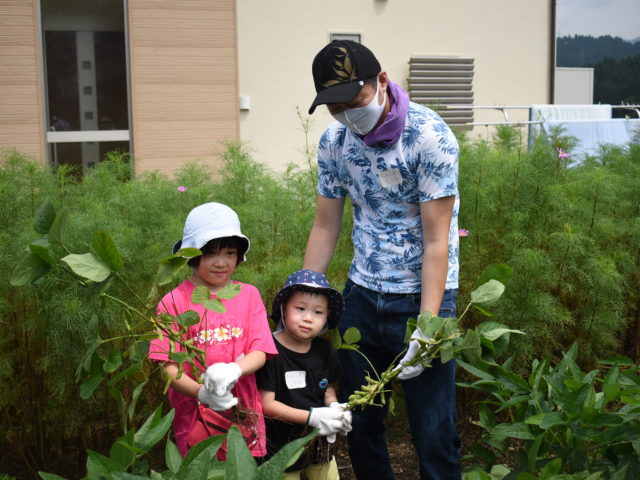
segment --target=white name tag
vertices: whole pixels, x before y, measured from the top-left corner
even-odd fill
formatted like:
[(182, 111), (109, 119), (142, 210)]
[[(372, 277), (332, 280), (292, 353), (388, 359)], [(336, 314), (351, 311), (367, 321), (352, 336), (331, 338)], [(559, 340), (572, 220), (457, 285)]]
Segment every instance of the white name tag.
[(380, 172), (378, 176), (380, 180), (382, 187), (386, 188), (392, 186), (400, 184), (402, 181), (402, 177), (400, 173), (399, 169), (393, 168), (388, 170)]
[(306, 371), (289, 371), (285, 373), (285, 380), (286, 384), (289, 389), (297, 389), (306, 387)]

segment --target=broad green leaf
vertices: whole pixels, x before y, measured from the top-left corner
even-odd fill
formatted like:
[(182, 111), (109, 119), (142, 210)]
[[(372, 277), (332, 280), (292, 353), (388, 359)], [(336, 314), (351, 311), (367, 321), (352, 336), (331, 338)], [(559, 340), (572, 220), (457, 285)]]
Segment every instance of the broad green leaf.
[(504, 291), (504, 284), (496, 280), (490, 280), (471, 292), (471, 303), (476, 304), (480, 304), (484, 306), (490, 306), (496, 303)]
[(453, 359), (455, 353), (454, 346), (451, 344), (445, 344), (439, 349), (439, 353), (440, 359), (442, 363), (446, 363)]
[(468, 472), (467, 472), (463, 475), (462, 480), (492, 480), (493, 478), (491, 475), (483, 471), (475, 470), (474, 471)]
[(343, 339), (345, 343), (349, 344), (353, 344), (358, 343), (361, 339), (361, 334), (359, 330), (355, 327), (350, 327), (344, 332)]
[(524, 332), (517, 330), (506, 328), (497, 328), (492, 330), (482, 332), (481, 335), (489, 340), (494, 341), (504, 335), (511, 333), (524, 334)]
[(143, 381), (137, 385), (132, 394), (131, 401), (127, 409), (127, 416), (130, 421), (132, 421), (134, 417), (135, 409), (138, 399), (146, 384), (146, 381)]
[(557, 458), (547, 463), (541, 471), (541, 478), (547, 478), (552, 475), (559, 473), (561, 469), (562, 465), (562, 458)]
[(314, 431), (306, 436), (296, 439), (282, 447), (276, 454), (258, 468), (256, 480), (273, 480), (283, 478), (284, 470), (289, 466), (294, 464), (304, 450), (305, 445), (316, 436), (316, 432)]
[(54, 474), (38, 471), (38, 475), (44, 480), (68, 480), (64, 477), (62, 477)]
[(107, 232), (99, 230), (95, 232), (92, 242), (92, 246), (98, 256), (112, 271), (119, 272), (124, 264), (124, 259), (111, 238)]
[(479, 423), (485, 430), (490, 431), (496, 424), (496, 419), (494, 414), (492, 410), (485, 405), (480, 405), (478, 413), (479, 417)]
[(495, 427), (492, 432), (491, 435), (497, 438), (513, 438), (525, 440), (532, 440), (535, 438), (532, 434), (528, 426), (523, 422), (518, 422), (511, 424), (500, 424)]
[(632, 360), (627, 357), (624, 357), (620, 356), (618, 357), (610, 357), (606, 359), (601, 360), (597, 363), (604, 365), (628, 366), (635, 364)]
[(143, 363), (135, 363), (123, 371), (119, 373), (110, 380), (108, 384), (111, 386), (115, 385), (123, 378), (135, 375), (143, 370)]
[(232, 283), (232, 284), (227, 285), (221, 289), (216, 295), (217, 298), (221, 300), (226, 300), (231, 299), (237, 296), (241, 291), (241, 284)]
[(55, 259), (49, 247), (50, 246), (48, 240), (45, 238), (40, 238), (31, 243), (28, 248), (36, 255), (41, 259), (47, 263), (52, 265), (55, 263)]
[(474, 329), (469, 329), (460, 342), (457, 341), (454, 343), (456, 352), (460, 352), (465, 360), (470, 363), (476, 362), (480, 359), (482, 351), (480, 344), (480, 338), (478, 334)]
[(180, 364), (181, 364), (189, 360), (188, 355), (186, 352), (171, 352), (168, 354), (169, 360), (170, 360), (175, 363)]
[(212, 467), (212, 461), (214, 454), (212, 452), (213, 448), (198, 452), (199, 454), (191, 456), (189, 461), (185, 461), (182, 465), (182, 467), (174, 477), (178, 480), (208, 480), (208, 473)]
[(535, 471), (535, 467), (538, 459), (538, 453), (541, 445), (544, 439), (544, 432), (543, 434), (538, 435), (533, 443), (527, 452), (527, 460), (528, 468), (531, 472)]
[(225, 313), (226, 309), (224, 305), (220, 299), (216, 298), (212, 298), (203, 302), (202, 305), (207, 309), (217, 313)]
[(40, 234), (47, 234), (49, 231), (56, 217), (56, 212), (54, 207), (49, 198), (46, 198), (40, 205), (37, 210), (34, 217), (33, 222), (33, 227), (36, 232)]
[(91, 479), (107, 478), (111, 478), (111, 473), (119, 470), (119, 466), (118, 463), (101, 454), (91, 450), (87, 450), (87, 477)]
[(30, 251), (29, 251), (17, 264), (12, 273), (10, 280), (10, 284), (13, 286), (25, 286), (33, 283), (46, 274), (50, 270), (51, 266), (37, 255)]
[(187, 263), (189, 259), (182, 257), (170, 257), (166, 259), (163, 259), (158, 268), (156, 276), (156, 283), (161, 286), (166, 284), (172, 281), (175, 276)]
[(91, 376), (80, 385), (79, 392), (81, 399), (88, 399), (91, 395), (100, 384), (104, 378), (104, 374), (97, 373)]
[(552, 412), (544, 415), (544, 417), (540, 419), (539, 427), (544, 430), (551, 428), (557, 425), (563, 425), (567, 423), (567, 421), (561, 413), (556, 412)]
[(209, 461), (211, 461), (222, 444), (224, 440), (224, 436), (220, 435), (216, 435), (208, 438), (198, 443), (188, 451), (187, 455), (183, 463), (183, 469), (198, 457), (206, 451), (206, 455)]
[(178, 257), (183, 257), (188, 259), (196, 257), (202, 255), (202, 253), (199, 249), (193, 248), (183, 248), (176, 252), (175, 254), (167, 258)]
[(67, 263), (74, 273), (84, 278), (97, 282), (101, 282), (107, 279), (111, 272), (108, 266), (92, 253), (88, 253), (84, 254), (71, 254), (61, 259), (63, 262)]
[(193, 291), (191, 297), (192, 302), (196, 304), (202, 304), (211, 298), (211, 294), (208, 288), (204, 286), (197, 286)]
[(235, 479), (239, 480), (255, 478), (257, 473), (257, 465), (251, 453), (248, 448), (244, 439), (238, 429), (233, 425), (228, 432), (226, 437), (228, 446), (227, 457), (225, 468), (226, 479)]
[(513, 269), (507, 265), (503, 264), (492, 264), (488, 265), (478, 278), (475, 285), (474, 289), (486, 283), (491, 280), (496, 280), (505, 285), (511, 276)]
[(330, 333), (330, 342), (333, 348), (336, 350), (340, 349), (340, 348), (342, 344), (342, 339), (338, 330), (339, 329), (333, 329)]
[(120, 352), (115, 350), (109, 352), (107, 360), (103, 363), (103, 368), (106, 373), (112, 373), (119, 368), (122, 364), (122, 356)]
[(196, 324), (200, 321), (200, 316), (195, 310), (189, 310), (177, 316), (176, 318), (179, 324), (185, 329)]
[(109, 458), (119, 465), (119, 470), (126, 471), (131, 464), (135, 461), (137, 453), (143, 453), (141, 452), (133, 446), (134, 429), (130, 429), (127, 433), (116, 440), (112, 445), (110, 449)]
[(51, 244), (58, 247), (62, 246), (64, 237), (65, 236), (68, 222), (68, 216), (66, 212), (61, 212), (56, 215), (55, 219), (48, 232), (48, 239)]
[(162, 439), (170, 428), (175, 412), (173, 409), (164, 417), (161, 416), (161, 406), (159, 406), (149, 418), (145, 422), (141, 428), (137, 431), (134, 437), (134, 442), (135, 446), (144, 450), (147, 451)]
[(166, 442), (165, 451), (165, 462), (170, 471), (174, 476), (180, 469), (182, 465), (183, 459), (177, 447), (169, 437)]
[(92, 282), (88, 285), (83, 294), (82, 300), (84, 305), (88, 307), (93, 307), (100, 298), (104, 292), (108, 290), (110, 287), (114, 277), (110, 276), (107, 279), (101, 282)]

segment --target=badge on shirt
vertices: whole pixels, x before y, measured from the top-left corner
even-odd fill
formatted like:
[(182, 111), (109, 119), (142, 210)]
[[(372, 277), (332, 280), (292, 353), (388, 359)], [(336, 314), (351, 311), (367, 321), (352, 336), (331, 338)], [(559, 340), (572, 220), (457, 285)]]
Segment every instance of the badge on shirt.
[(394, 168), (377, 173), (382, 187), (386, 188), (397, 185), (402, 183), (402, 177), (399, 169)]
[(306, 373), (303, 369), (302, 371), (289, 371), (285, 372), (285, 381), (287, 386), (290, 390), (294, 389), (305, 388), (306, 386)]

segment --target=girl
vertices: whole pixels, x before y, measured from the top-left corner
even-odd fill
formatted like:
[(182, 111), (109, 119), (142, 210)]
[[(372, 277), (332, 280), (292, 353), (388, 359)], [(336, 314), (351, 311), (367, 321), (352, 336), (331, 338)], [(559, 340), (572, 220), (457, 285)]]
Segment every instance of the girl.
[[(246, 259), (245, 255), (249, 249), (249, 239), (241, 233), (238, 215), (227, 206), (217, 203), (207, 203), (194, 208), (186, 219), (183, 236), (173, 247), (174, 254), (182, 248), (198, 248), (203, 254), (188, 260), (193, 272), (190, 277), (164, 297), (158, 307), (158, 314), (166, 313), (175, 316), (190, 310), (198, 313), (200, 321), (188, 329), (186, 339), (193, 339), (196, 346), (205, 351), (206, 366), (199, 366), (207, 371), (203, 374), (204, 385), (198, 382), (199, 372), (193, 372), (189, 364), (185, 363), (183, 375), (178, 378), (178, 364), (169, 361), (170, 341), (166, 336), (152, 340), (149, 351), (149, 359), (163, 363), (167, 375), (173, 379), (168, 394), (169, 402), (175, 410), (174, 433), (177, 447), (184, 457), (189, 449), (189, 434), (198, 416), (198, 401), (217, 411), (225, 411), (237, 405), (243, 411), (252, 411), (256, 437), (248, 446), (255, 457), (265, 456), (265, 432), (260, 395), (256, 387), (254, 372), (263, 366), (267, 358), (277, 353), (269, 327), (264, 304), (258, 291), (253, 285), (233, 281), (231, 277), (237, 265)], [(196, 286), (208, 287), (212, 298), (223, 288), (233, 283), (240, 285), (240, 293), (233, 298), (221, 300), (225, 307), (225, 313), (216, 313), (192, 302), (191, 296)], [(180, 345), (175, 345), (176, 350), (180, 352)]]

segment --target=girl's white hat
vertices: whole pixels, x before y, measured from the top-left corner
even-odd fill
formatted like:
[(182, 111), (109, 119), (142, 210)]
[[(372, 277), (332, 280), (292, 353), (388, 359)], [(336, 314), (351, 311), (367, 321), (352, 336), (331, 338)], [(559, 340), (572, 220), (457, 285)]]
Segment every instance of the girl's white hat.
[[(174, 254), (182, 248), (195, 248), (200, 249), (210, 241), (215, 239), (227, 237), (237, 237), (246, 243), (245, 255), (249, 250), (250, 243), (248, 238), (241, 232), (239, 219), (234, 210), (223, 204), (212, 202), (196, 207), (189, 213), (185, 222), (182, 239), (175, 243), (173, 250)], [(242, 261), (246, 261), (246, 255), (242, 257)]]

